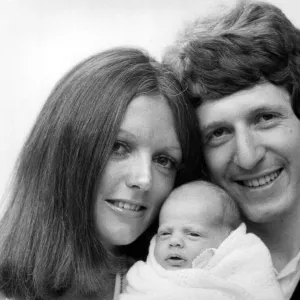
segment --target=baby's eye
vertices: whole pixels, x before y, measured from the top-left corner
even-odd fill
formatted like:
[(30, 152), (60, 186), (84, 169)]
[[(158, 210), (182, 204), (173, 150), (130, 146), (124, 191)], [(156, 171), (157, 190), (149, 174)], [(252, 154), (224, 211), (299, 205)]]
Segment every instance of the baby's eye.
[(166, 169), (173, 170), (171, 169), (176, 169), (177, 165), (177, 164), (176, 160), (166, 155), (160, 155), (154, 158), (154, 162), (160, 166)]
[(166, 237), (166, 236), (170, 235), (170, 233), (166, 231), (161, 231), (157, 233), (159, 234), (158, 235), (162, 237)]
[(114, 155), (118, 157), (120, 157), (124, 156), (129, 152), (129, 148), (127, 144), (123, 142), (119, 141), (116, 141), (113, 146), (112, 150), (113, 154)]
[(189, 232), (188, 235), (194, 237), (200, 237), (200, 234), (196, 232)]

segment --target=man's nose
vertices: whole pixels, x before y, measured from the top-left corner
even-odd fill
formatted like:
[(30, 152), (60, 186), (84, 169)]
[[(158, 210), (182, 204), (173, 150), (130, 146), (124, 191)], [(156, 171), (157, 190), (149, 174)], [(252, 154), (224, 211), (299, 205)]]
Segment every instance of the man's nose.
[(126, 185), (131, 188), (136, 188), (141, 190), (146, 191), (150, 189), (152, 185), (152, 158), (147, 154), (139, 154), (135, 156), (131, 162), (128, 173), (126, 181)]
[(249, 170), (253, 168), (262, 160), (265, 155), (265, 148), (262, 141), (260, 136), (255, 132), (250, 131), (250, 129), (242, 130), (236, 134), (236, 149), (233, 160), (235, 164), (244, 169)]

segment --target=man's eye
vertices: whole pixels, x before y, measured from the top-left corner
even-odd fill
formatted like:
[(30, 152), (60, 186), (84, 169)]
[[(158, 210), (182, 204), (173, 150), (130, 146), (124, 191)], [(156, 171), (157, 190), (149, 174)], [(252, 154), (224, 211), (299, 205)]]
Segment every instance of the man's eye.
[(280, 113), (274, 112), (264, 112), (260, 114), (259, 114), (256, 116), (254, 121), (255, 125), (262, 129), (267, 129), (272, 128), (280, 124), (283, 117)]
[(220, 145), (227, 141), (230, 137), (231, 132), (230, 131), (228, 128), (224, 127), (220, 128), (218, 128), (208, 133), (206, 136), (204, 134), (204, 143), (209, 146), (215, 147)]
[(127, 154), (129, 150), (128, 147), (128, 145), (123, 142), (117, 141), (116, 141), (113, 146), (112, 151), (115, 156), (123, 156)]
[(154, 159), (154, 162), (159, 165), (166, 169), (175, 169), (177, 165), (176, 160), (169, 157), (165, 155), (160, 155)]
[(258, 122), (266, 122), (271, 120), (275, 118), (276, 116), (275, 114), (271, 113), (267, 113), (260, 115), (258, 118)]
[(211, 137), (214, 138), (219, 138), (223, 136), (228, 133), (228, 130), (225, 128), (219, 128), (215, 130), (211, 133)]

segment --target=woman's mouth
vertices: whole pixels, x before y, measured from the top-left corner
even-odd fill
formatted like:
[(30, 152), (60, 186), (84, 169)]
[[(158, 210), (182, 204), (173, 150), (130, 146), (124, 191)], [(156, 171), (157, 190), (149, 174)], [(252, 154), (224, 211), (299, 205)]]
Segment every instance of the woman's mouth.
[(283, 169), (284, 168), (282, 168), (278, 170), (263, 176), (258, 177), (254, 179), (248, 180), (237, 181), (238, 184), (251, 188), (260, 188), (268, 185), (275, 181), (276, 179), (281, 173)]
[(111, 199), (106, 199), (106, 203), (115, 211), (123, 213), (127, 213), (126, 212), (131, 214), (142, 213), (146, 210), (146, 207), (144, 206), (133, 203), (131, 203), (127, 201)]
[(114, 200), (105, 200), (110, 204), (116, 207), (127, 210), (139, 211), (143, 209), (145, 209), (145, 207), (138, 205), (122, 201)]

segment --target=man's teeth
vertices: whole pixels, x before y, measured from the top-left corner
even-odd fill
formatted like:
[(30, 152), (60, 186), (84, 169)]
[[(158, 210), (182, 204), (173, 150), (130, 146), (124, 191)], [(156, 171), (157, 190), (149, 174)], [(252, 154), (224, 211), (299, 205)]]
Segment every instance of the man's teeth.
[(252, 187), (250, 188), (256, 187), (260, 187), (268, 184), (275, 180), (281, 172), (281, 170), (274, 172), (265, 176), (260, 177), (260, 178), (249, 180), (242, 181), (242, 184), (248, 187)]
[(118, 207), (123, 209), (130, 210), (138, 211), (142, 209), (142, 206), (137, 205), (124, 202), (120, 201), (115, 201), (113, 204)]

